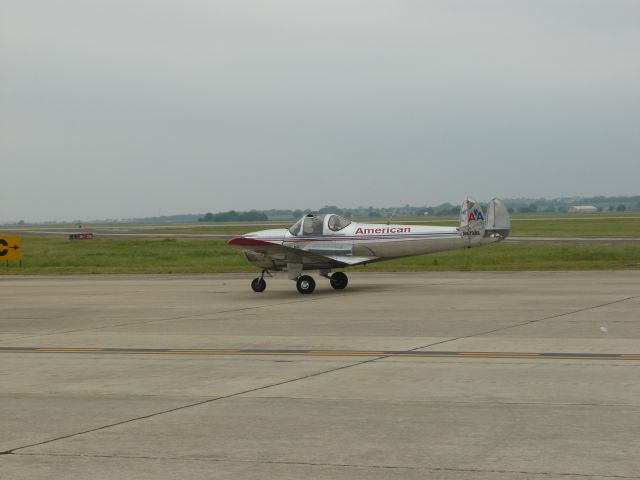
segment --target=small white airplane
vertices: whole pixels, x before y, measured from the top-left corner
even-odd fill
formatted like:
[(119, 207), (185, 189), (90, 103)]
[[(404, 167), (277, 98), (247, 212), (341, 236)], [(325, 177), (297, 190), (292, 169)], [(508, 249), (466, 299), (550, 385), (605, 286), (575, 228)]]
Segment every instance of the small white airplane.
[(296, 281), (298, 291), (303, 294), (311, 294), (315, 288), (315, 280), (310, 276), (302, 273), (306, 270), (319, 270), (320, 275), (329, 279), (333, 289), (344, 289), (348, 283), (347, 275), (340, 271), (331, 274), (332, 270), (390, 259), (489, 244), (503, 240), (509, 235), (510, 217), (507, 209), (501, 200), (495, 198), (489, 203), (486, 217), (479, 204), (468, 197), (463, 203), (460, 212), (460, 227), (405, 225), (358, 223), (336, 214), (307, 214), (288, 229), (273, 229), (254, 232), (230, 239), (228, 243), (231, 247), (242, 249), (248, 261), (262, 270), (262, 275), (251, 282), (251, 287), (256, 293), (266, 290), (265, 275), (272, 271), (287, 271), (289, 279)]

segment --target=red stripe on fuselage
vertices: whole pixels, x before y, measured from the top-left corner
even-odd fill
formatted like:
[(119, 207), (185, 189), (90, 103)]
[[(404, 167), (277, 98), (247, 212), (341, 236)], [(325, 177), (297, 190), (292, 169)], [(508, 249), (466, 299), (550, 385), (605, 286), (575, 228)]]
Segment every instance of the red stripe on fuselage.
[(334, 242), (355, 241), (371, 241), (424, 239), (428, 237), (436, 239), (449, 238), (453, 235), (457, 236), (457, 232), (422, 232), (418, 233), (404, 234), (370, 235), (346, 236), (316, 236), (312, 235), (300, 237), (295, 237), (283, 238), (279, 237), (275, 238), (260, 239), (249, 237), (235, 237), (227, 241), (229, 245), (241, 247), (264, 246), (278, 245), (284, 243)]
[(271, 238), (264, 241), (275, 242), (296, 243), (294, 242), (302, 243), (309, 242), (332, 241), (338, 242), (368, 240), (374, 240), (423, 239), (427, 237), (438, 238), (447, 238), (453, 236), (453, 235), (458, 236), (458, 232), (435, 232), (431, 233), (400, 234), (378, 235), (363, 235), (343, 237), (337, 236), (311, 236), (282, 238)]

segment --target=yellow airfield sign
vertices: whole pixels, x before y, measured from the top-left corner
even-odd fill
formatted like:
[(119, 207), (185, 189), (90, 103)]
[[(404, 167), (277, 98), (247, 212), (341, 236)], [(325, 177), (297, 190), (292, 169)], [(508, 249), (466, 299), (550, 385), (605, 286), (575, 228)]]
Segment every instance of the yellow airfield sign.
[(19, 261), (22, 259), (22, 253), (21, 236), (15, 235), (5, 235), (0, 232), (0, 261), (6, 260)]

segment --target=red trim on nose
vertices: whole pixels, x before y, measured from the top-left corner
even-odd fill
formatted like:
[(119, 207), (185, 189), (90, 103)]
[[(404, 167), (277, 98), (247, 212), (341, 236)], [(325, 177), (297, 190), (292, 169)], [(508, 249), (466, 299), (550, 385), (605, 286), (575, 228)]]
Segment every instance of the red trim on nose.
[(265, 241), (239, 236), (241, 237), (237, 237), (231, 238), (228, 242), (228, 244), (234, 246), (260, 246), (269, 245), (270, 243)]

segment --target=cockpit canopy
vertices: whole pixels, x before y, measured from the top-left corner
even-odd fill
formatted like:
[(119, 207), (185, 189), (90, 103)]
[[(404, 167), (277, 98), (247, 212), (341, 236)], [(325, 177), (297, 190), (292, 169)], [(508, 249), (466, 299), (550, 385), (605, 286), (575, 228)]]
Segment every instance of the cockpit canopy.
[(351, 220), (336, 214), (320, 214), (316, 215), (312, 214), (308, 214), (295, 223), (289, 230), (292, 235), (299, 236), (330, 234), (341, 230), (351, 224)]

